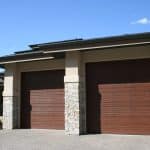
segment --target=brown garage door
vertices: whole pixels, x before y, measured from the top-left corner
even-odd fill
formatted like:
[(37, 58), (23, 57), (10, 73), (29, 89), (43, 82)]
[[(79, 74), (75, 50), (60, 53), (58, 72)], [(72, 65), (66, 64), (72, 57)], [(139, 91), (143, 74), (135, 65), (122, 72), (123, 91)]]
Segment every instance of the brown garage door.
[(22, 73), (22, 89), (21, 96), (22, 94), (21, 105), (21, 127), (24, 128), (30, 128), (51, 129), (64, 129), (64, 84), (63, 80), (64, 76), (64, 70), (55, 70), (51, 71), (33, 72)]
[(150, 134), (150, 60), (137, 60), (135, 61), (125, 61), (111, 62), (91, 63), (87, 64), (86, 68), (87, 80), (87, 129), (89, 133), (107, 133), (130, 134)]

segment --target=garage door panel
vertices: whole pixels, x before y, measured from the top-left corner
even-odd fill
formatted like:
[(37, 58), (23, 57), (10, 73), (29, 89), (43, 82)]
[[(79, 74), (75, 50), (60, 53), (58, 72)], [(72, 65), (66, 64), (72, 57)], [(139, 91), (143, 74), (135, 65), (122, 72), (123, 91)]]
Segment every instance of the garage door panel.
[(64, 120), (63, 115), (59, 113), (60, 114), (53, 114), (52, 112), (51, 116), (48, 112), (47, 114), (35, 114), (30, 116), (34, 118), (31, 119), (36, 120), (38, 120), (40, 118), (47, 119), (47, 121), (50, 121), (46, 118), (52, 119), (51, 118), (58, 120), (58, 119), (63, 120)]
[[(55, 107), (43, 107), (43, 108), (40, 106), (36, 106), (32, 108), (32, 113), (39, 113), (37, 112), (41, 113), (48, 113), (57, 112), (55, 113), (59, 112), (61, 112), (65, 109), (64, 108), (63, 106), (59, 107), (53, 106)], [(41, 111), (42, 111), (43, 112), (41, 112)]]
[(34, 124), (30, 127), (32, 128), (39, 129), (47, 129), (47, 125), (52, 127), (50, 128), (52, 129), (57, 129), (55, 130), (59, 129), (57, 130), (63, 130), (65, 128), (61, 126), (63, 125), (61, 123), (59, 124), (51, 124), (53, 123), (45, 125), (38, 124)]
[(33, 119), (33, 124), (32, 124), (33, 126), (36, 122), (36, 124), (42, 124), (39, 122), (39, 118), (43, 123), (44, 121), (44, 125), (46, 122), (47, 126), (49, 124), (53, 124), (54, 121), (54, 124), (57, 124), (62, 122), (63, 120), (63, 119), (59, 117), (59, 118), (50, 117), (50, 119), (54, 120), (52, 122), (48, 122), (50, 121), (46, 119), (48, 118), (43, 117), (40, 117), (36, 119), (31, 117), (32, 121)]
[[(109, 62), (93, 63), (86, 64), (87, 93), (87, 129), (89, 133), (97, 133), (97, 131), (102, 133), (137, 134), (150, 134), (150, 70), (149, 68), (150, 64), (150, 60), (141, 60)], [(93, 126), (91, 122), (95, 123), (100, 122)], [(99, 106), (99, 108), (96, 107)]]
[[(40, 102), (40, 101), (44, 102), (46, 101), (51, 102), (62, 103), (62, 99), (61, 101), (60, 97), (64, 97), (64, 91), (63, 89), (58, 91), (59, 90), (50, 90), (44, 89), (46, 90), (31, 90), (30, 93), (30, 99), (32, 99), (32, 103), (37, 102), (35, 101)], [(56, 96), (57, 94), (57, 98)], [(41, 98), (42, 96), (42, 100)]]
[[(103, 120), (102, 125), (101, 127), (103, 132), (101, 133), (117, 133), (121, 134), (119, 133), (130, 134), (137, 134), (137, 130), (138, 132), (138, 134), (145, 134), (145, 133), (150, 134), (150, 123), (146, 121), (150, 119), (149, 118), (150, 116), (144, 117), (139, 118), (139, 116), (135, 117), (136, 116), (121, 116), (124, 118), (120, 119), (119, 115), (118, 117), (112, 116), (108, 116), (110, 117), (107, 117)], [(116, 121), (117, 123), (117, 124), (115, 123)], [(106, 125), (107, 123), (107, 127)], [(143, 130), (143, 133), (142, 132)]]
[[(22, 75), (22, 120), (22, 128), (26, 128), (51, 129), (64, 129), (64, 84), (63, 80), (64, 76), (64, 70), (53, 70), (51, 71), (32, 72), (24, 73)], [(26, 121), (27, 123), (24, 122)]]

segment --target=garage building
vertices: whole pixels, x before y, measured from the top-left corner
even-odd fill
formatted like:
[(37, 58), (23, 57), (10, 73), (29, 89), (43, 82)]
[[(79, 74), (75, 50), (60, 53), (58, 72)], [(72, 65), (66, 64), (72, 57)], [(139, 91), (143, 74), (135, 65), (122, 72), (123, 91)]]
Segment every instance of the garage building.
[(36, 129), (51, 129), (64, 130), (68, 134), (85, 134), (102, 133), (125, 134), (137, 134), (150, 135), (150, 33), (138, 33), (140, 34), (123, 35), (119, 36), (90, 39), (77, 39), (65, 41), (45, 43), (41, 44), (30, 45), (30, 50), (16, 52), (12, 55), (0, 57), (0, 67), (5, 68), (3, 99), (3, 129), (12, 129), (21, 128), (25, 129), (29, 128)]

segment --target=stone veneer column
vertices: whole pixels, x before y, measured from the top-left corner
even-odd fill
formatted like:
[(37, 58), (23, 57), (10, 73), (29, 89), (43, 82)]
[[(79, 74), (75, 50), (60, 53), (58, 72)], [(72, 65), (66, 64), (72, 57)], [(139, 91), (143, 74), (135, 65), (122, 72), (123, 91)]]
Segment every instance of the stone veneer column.
[(64, 82), (65, 82), (65, 130), (67, 134), (81, 134), (86, 132), (86, 113), (85, 109), (86, 107), (84, 93), (85, 95), (84, 84), (84, 79), (82, 75), (83, 69), (83, 65), (80, 52), (67, 52), (66, 55), (66, 66)]
[(18, 128), (20, 123), (19, 116), (20, 104), (18, 100), (18, 82), (20, 79), (18, 75), (17, 70), (16, 64), (8, 64), (10, 65), (6, 65), (5, 68), (6, 69), (4, 79), (4, 84), (3, 101), (3, 129), (9, 129)]

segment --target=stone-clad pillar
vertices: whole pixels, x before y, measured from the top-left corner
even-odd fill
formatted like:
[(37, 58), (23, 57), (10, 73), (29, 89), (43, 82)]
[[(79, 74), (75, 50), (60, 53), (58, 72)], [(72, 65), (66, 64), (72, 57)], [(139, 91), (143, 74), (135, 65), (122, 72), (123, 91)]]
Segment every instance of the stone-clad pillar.
[(66, 55), (66, 61), (65, 76), (64, 80), (65, 84), (65, 130), (67, 134), (81, 134), (86, 132), (86, 113), (85, 109), (86, 107), (84, 93), (85, 95), (84, 89), (84, 79), (82, 75), (83, 67), (83, 65), (80, 52), (67, 52)]
[(3, 100), (3, 129), (9, 129), (18, 128), (20, 123), (19, 118), (19, 113), (20, 105), (18, 99), (18, 81), (20, 80), (18, 75), (17, 70), (16, 64), (10, 64), (5, 66), (6, 72), (5, 70), (4, 83)]

